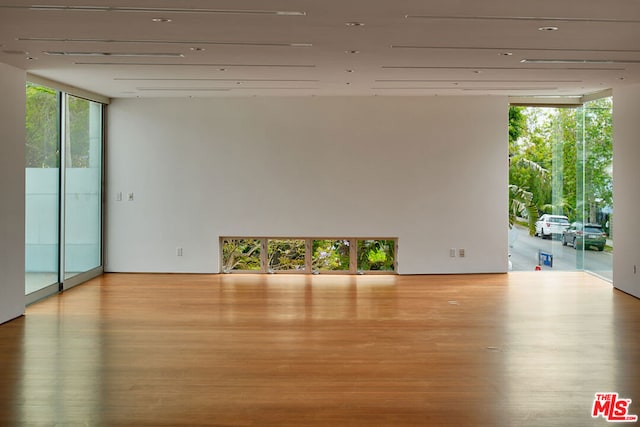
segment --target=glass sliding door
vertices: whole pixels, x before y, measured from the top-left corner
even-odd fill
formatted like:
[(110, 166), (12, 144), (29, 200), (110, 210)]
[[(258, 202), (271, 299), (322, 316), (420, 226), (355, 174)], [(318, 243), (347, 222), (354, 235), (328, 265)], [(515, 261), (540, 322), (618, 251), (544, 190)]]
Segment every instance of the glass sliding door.
[(103, 104), (72, 96), (51, 88), (27, 82), (25, 121), (26, 128), (25, 261), (25, 293), (29, 303), (79, 283), (101, 273), (102, 261), (102, 192)]
[(26, 183), (25, 206), (25, 294), (37, 293), (45, 295), (57, 292), (59, 279), (59, 222), (60, 178), (60, 93), (53, 89), (29, 83), (26, 88), (26, 164), (25, 177)]
[(81, 273), (101, 267), (102, 213), (101, 204), (102, 192), (102, 104), (75, 97), (67, 94), (64, 98), (64, 174), (63, 179), (64, 197), (64, 215), (63, 232), (64, 250), (62, 263), (65, 281)]

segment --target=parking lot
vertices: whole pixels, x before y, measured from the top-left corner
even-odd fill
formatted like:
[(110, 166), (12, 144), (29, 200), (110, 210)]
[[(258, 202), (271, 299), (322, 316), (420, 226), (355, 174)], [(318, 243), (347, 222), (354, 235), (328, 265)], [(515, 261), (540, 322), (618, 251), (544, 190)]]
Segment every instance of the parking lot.
[(541, 251), (552, 256), (552, 266), (541, 265), (542, 270), (559, 271), (566, 271), (587, 270), (612, 281), (612, 266), (613, 254), (608, 249), (602, 252), (595, 250), (577, 250), (570, 246), (562, 246), (560, 239), (543, 239), (530, 236), (525, 228), (516, 225), (509, 233), (509, 248), (511, 255), (512, 271), (533, 271), (539, 263), (538, 255)]

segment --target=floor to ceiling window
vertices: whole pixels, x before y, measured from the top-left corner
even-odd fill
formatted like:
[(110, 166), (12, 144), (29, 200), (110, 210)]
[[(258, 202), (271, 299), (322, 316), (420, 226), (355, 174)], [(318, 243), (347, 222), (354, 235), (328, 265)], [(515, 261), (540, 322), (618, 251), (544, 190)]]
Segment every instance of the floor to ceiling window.
[(27, 83), (26, 110), (26, 194), (25, 216), (26, 226), (26, 278), (26, 293), (29, 294), (58, 283), (59, 259), (59, 215), (60, 181), (60, 93), (53, 89)]
[[(513, 270), (531, 270), (535, 267), (552, 270), (586, 270), (612, 280), (613, 232), (610, 225), (613, 213), (612, 148), (612, 97), (588, 101), (578, 107), (566, 108), (520, 107), (510, 109), (510, 184), (511, 208), (510, 253)], [(527, 217), (538, 220), (529, 222)]]
[(102, 104), (65, 94), (65, 138), (64, 181), (65, 195), (64, 218), (64, 279), (68, 279), (78, 274), (98, 267), (101, 263), (101, 199), (102, 177)]
[[(577, 143), (577, 162), (576, 175), (577, 187), (576, 220), (583, 230), (577, 230), (578, 235), (576, 242), (578, 267), (612, 280), (612, 261), (614, 246), (614, 231), (611, 226), (613, 215), (613, 169), (612, 161), (613, 149), (612, 98), (604, 98), (585, 103), (576, 113)], [(600, 256), (594, 254), (594, 250), (606, 251)]]
[(102, 157), (103, 135), (103, 104), (28, 82), (26, 109), (26, 256), (26, 293), (35, 299), (58, 291), (63, 284), (65, 288), (80, 282), (83, 275), (101, 268), (102, 212)]

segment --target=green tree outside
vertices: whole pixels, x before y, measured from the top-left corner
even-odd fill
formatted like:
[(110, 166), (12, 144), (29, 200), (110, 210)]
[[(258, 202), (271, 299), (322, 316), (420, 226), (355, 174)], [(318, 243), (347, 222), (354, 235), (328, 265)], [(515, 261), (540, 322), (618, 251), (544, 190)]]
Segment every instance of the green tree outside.
[(515, 216), (529, 216), (530, 231), (532, 229), (531, 214), (536, 212), (568, 215), (570, 221), (603, 222), (599, 212), (605, 207), (611, 207), (613, 200), (612, 161), (613, 156), (612, 135), (612, 98), (602, 98), (585, 104), (582, 108), (511, 107), (509, 115), (509, 138), (510, 160), (509, 176), (510, 188), (510, 225), (515, 220)]
[(59, 168), (59, 147), (60, 131), (59, 96), (57, 91), (43, 86), (27, 83), (26, 88), (26, 108), (25, 112), (26, 118), (26, 168)]

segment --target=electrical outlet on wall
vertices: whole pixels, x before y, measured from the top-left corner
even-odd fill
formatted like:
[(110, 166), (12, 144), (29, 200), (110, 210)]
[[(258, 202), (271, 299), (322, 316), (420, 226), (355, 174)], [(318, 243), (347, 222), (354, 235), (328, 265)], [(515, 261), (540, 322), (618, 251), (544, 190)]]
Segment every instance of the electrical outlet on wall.
[(465, 257), (465, 250), (464, 248), (460, 248), (459, 250), (458, 248), (458, 256), (461, 257)]
[(456, 250), (455, 248), (451, 248), (450, 251), (450, 257), (455, 257), (456, 255)]

